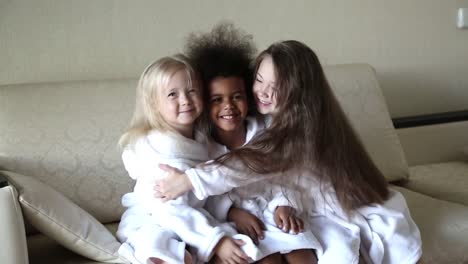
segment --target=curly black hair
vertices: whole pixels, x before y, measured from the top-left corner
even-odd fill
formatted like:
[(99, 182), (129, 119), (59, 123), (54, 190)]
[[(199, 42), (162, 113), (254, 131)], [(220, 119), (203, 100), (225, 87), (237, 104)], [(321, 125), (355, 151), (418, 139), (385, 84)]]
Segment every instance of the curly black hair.
[(249, 112), (254, 111), (252, 96), (253, 66), (254, 58), (257, 52), (252, 35), (246, 33), (228, 21), (222, 21), (214, 26), (210, 32), (204, 33), (195, 32), (189, 35), (184, 48), (184, 52), (189, 58), (199, 73), (205, 89), (205, 94), (208, 86), (212, 80), (218, 77), (238, 77), (244, 80), (249, 106)]

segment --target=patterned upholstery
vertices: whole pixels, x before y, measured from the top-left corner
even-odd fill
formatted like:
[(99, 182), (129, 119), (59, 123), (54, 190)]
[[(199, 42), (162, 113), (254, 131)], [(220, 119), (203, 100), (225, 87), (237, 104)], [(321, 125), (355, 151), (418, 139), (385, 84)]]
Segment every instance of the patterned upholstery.
[(118, 80), (114, 81), (99, 81), (44, 84), (30, 84), (0, 87), (0, 104), (2, 109), (0, 113), (0, 166), (4, 169), (27, 175), (34, 176), (62, 193), (104, 223), (119, 220), (123, 209), (120, 204), (121, 195), (132, 189), (132, 180), (127, 176), (121, 163), (120, 154), (117, 144), (118, 139), (127, 125), (132, 111), (136, 80)]

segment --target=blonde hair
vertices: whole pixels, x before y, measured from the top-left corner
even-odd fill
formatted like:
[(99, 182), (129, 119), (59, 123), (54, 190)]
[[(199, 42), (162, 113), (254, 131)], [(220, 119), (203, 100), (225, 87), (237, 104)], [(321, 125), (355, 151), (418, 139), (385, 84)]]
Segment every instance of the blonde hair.
[(188, 82), (187, 84), (190, 88), (194, 83), (198, 82), (198, 77), (188, 58), (180, 53), (175, 55), (161, 58), (147, 66), (141, 75), (136, 90), (136, 99), (134, 112), (128, 129), (120, 138), (118, 143), (121, 148), (125, 148), (128, 144), (133, 144), (138, 138), (147, 134), (152, 130), (165, 131), (174, 131), (168, 124), (161, 115), (156, 103), (158, 99), (158, 91), (162, 88), (167, 86), (172, 76), (182, 70), (186, 73)]

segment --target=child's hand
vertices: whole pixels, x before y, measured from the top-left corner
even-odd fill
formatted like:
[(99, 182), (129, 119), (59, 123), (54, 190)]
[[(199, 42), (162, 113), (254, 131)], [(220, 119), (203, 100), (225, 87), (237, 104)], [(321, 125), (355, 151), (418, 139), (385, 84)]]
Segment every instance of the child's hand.
[(228, 220), (234, 222), (239, 233), (244, 234), (248, 236), (252, 239), (254, 243), (258, 245), (260, 240), (264, 238), (264, 234), (263, 232), (266, 228), (263, 222), (254, 215), (245, 210), (238, 208), (232, 207), (229, 211), (228, 216)]
[(178, 169), (165, 164), (159, 164), (159, 168), (167, 172), (166, 177), (156, 182), (155, 186), (153, 187), (154, 191), (154, 197), (159, 198), (164, 202), (175, 199), (189, 191), (193, 188), (191, 183), (186, 174)]
[(278, 228), (282, 229), (283, 231), (287, 233), (291, 230), (296, 234), (300, 232), (303, 232), (304, 225), (303, 220), (296, 216), (294, 212), (294, 208), (287, 206), (278, 206), (275, 211), (274, 218), (274, 220)]
[(240, 248), (244, 243), (242, 240), (230, 238), (231, 237), (223, 237), (218, 243), (214, 249), (214, 251), (218, 259), (221, 263), (236, 264), (247, 264), (249, 259), (249, 258)]

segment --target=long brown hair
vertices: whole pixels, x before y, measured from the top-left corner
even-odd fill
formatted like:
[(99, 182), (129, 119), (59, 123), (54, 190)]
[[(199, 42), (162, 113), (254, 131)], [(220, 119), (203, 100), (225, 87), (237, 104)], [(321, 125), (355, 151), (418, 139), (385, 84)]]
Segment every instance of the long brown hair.
[(277, 109), (273, 115), (271, 124), (268, 128), (253, 139), (244, 147), (234, 150), (217, 160), (224, 164), (233, 158), (242, 161), (245, 166), (256, 173), (267, 174), (286, 171), (292, 168), (304, 168), (316, 172), (322, 181), (329, 182), (334, 188), (338, 199), (344, 210), (348, 212), (359, 207), (373, 203), (381, 203), (386, 200), (389, 194), (386, 181), (383, 175), (371, 160), (357, 135), (351, 126), (330, 87), (318, 58), (310, 48), (301, 42), (291, 40), (274, 43), (256, 58), (255, 73), (265, 56), (271, 56), (276, 71)]

